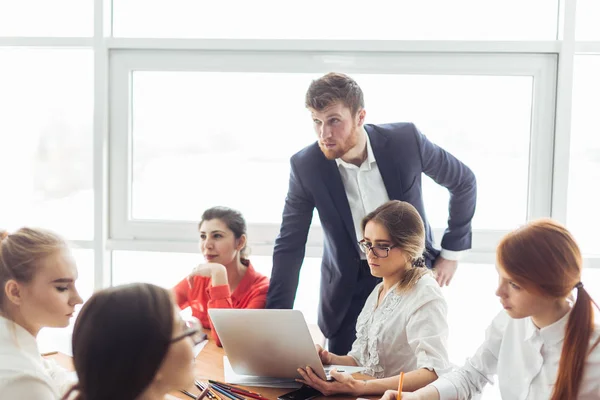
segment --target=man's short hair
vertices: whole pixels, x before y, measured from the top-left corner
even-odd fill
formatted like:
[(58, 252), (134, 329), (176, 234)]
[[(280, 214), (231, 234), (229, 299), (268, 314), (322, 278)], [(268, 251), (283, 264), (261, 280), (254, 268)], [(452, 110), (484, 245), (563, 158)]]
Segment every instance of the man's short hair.
[(340, 73), (331, 72), (318, 79), (313, 80), (306, 93), (305, 106), (310, 109), (321, 111), (335, 103), (340, 102), (344, 105), (349, 108), (353, 116), (364, 107), (364, 103), (363, 92), (357, 83), (347, 75)]

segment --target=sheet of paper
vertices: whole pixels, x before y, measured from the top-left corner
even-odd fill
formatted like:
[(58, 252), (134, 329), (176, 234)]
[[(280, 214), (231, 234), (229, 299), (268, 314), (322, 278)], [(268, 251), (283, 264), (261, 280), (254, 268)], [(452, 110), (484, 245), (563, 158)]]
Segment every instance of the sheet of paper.
[(244, 375), (239, 375), (234, 372), (228, 360), (227, 356), (223, 356), (224, 374), (224, 378), (226, 383), (250, 386), (264, 387), (285, 388), (300, 388), (301, 384), (292, 379), (263, 377)]
[(194, 356), (195, 359), (198, 355), (206, 345), (208, 342), (208, 340), (205, 340), (194, 346), (193, 350)]

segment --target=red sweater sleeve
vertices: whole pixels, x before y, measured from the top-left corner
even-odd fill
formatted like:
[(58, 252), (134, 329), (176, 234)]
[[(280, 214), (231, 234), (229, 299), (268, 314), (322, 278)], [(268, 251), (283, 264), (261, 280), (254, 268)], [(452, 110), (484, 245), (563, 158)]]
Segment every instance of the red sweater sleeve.
[(189, 302), (189, 296), (190, 288), (187, 279), (184, 279), (178, 283), (173, 289), (173, 291), (175, 296), (175, 300), (179, 308), (183, 309), (190, 305)]

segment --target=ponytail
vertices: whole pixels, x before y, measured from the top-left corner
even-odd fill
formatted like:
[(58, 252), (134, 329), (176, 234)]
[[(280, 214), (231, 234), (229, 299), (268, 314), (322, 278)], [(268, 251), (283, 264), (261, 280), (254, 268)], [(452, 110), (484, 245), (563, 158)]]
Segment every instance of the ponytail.
[(423, 255), (413, 259), (411, 263), (413, 268), (406, 270), (403, 276), (398, 285), (397, 289), (397, 293), (401, 294), (407, 292), (413, 288), (417, 283), (424, 275), (428, 275), (433, 276), (433, 272), (426, 267), (425, 260)]
[(583, 378), (586, 359), (591, 351), (600, 343), (600, 339), (589, 349), (589, 342), (594, 329), (594, 314), (593, 305), (598, 306), (583, 287), (581, 283), (576, 284), (577, 292), (577, 299), (571, 311), (567, 324), (557, 377), (551, 399), (552, 400), (577, 399), (581, 382)]

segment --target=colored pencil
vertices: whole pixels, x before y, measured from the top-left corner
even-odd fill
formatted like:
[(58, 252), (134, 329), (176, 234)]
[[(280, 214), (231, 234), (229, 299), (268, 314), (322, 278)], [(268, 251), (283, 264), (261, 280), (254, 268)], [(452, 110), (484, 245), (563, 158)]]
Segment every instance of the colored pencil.
[(229, 398), (233, 400), (244, 400), (243, 398), (235, 394), (228, 391), (213, 384), (211, 384), (211, 388), (212, 388), (218, 392)]
[(197, 396), (193, 394), (186, 390), (180, 389), (179, 391), (184, 394), (193, 399), (197, 399)]
[(196, 387), (202, 391), (207, 388), (209, 389), (207, 394), (210, 399), (215, 400), (222, 400), (220, 396), (219, 396), (212, 390), (210, 388), (208, 384), (205, 384), (195, 379), (195, 383)]
[(269, 400), (264, 397), (259, 393), (254, 392), (241, 388), (233, 386), (217, 381), (209, 380), (210, 383), (225, 389), (233, 393), (237, 394), (254, 399), (259, 400)]

